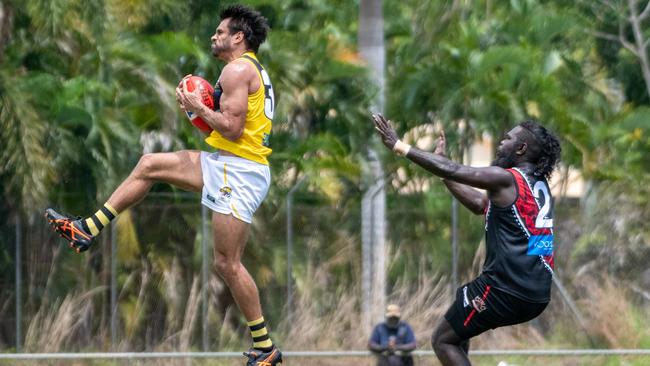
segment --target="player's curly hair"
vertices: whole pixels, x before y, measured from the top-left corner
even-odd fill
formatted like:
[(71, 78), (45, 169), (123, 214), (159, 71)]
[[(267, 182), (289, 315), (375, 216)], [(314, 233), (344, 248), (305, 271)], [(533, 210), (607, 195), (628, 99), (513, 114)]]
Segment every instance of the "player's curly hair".
[(220, 14), (221, 21), (230, 18), (229, 26), (228, 27), (231, 34), (233, 34), (241, 31), (244, 35), (244, 37), (247, 48), (257, 52), (261, 44), (265, 41), (269, 28), (267, 19), (255, 10), (240, 4), (236, 4), (223, 9)]
[(559, 162), (561, 153), (561, 148), (559, 140), (552, 132), (541, 125), (534, 120), (527, 120), (519, 124), (524, 130), (528, 131), (530, 136), (529, 141), (529, 146), (532, 146), (531, 153), (531, 161), (535, 166), (534, 174), (543, 176), (548, 179), (551, 175)]

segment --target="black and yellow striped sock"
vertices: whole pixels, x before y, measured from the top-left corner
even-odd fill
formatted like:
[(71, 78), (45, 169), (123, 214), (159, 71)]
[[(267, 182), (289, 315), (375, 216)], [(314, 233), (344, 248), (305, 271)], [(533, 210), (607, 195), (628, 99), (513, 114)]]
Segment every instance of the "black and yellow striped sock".
[(253, 340), (253, 348), (260, 350), (264, 352), (268, 352), (272, 350), (273, 344), (268, 333), (265, 322), (263, 317), (258, 319), (247, 323), (251, 332)]
[(102, 229), (110, 223), (118, 214), (116, 210), (107, 202), (93, 215), (81, 221), (84, 230), (94, 236), (98, 235)]

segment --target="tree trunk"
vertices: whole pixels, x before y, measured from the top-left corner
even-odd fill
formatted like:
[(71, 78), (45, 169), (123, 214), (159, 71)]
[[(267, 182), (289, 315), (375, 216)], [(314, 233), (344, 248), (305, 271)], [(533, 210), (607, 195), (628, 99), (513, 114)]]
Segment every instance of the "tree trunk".
[(373, 107), (379, 112), (384, 112), (384, 85), (385, 79), (384, 75), (385, 65), (385, 55), (383, 11), (383, 4), (382, 0), (360, 0), (360, 11), (358, 35), (358, 42), (359, 52), (362, 58), (368, 65), (372, 72), (372, 77), (378, 88), (378, 92), (375, 99)]
[[(362, 294), (362, 307), (365, 326), (369, 328), (376, 322), (383, 318), (383, 310), (386, 300), (385, 287), (385, 200), (384, 175), (383, 169), (376, 152), (370, 148), (368, 154), (369, 158), (364, 170), (364, 182), (368, 188), (362, 200), (362, 249), (363, 253)], [(360, 5), (358, 44), (360, 55), (367, 62), (378, 91), (373, 104), (374, 111), (383, 112), (384, 108), (384, 81), (385, 53), (383, 23), (383, 5), (382, 0), (361, 0)]]
[(646, 50), (646, 41), (641, 28), (642, 19), (637, 9), (638, 2), (635, 0), (628, 0), (628, 4), (630, 13), (629, 21), (633, 31), (635, 44), (636, 49), (645, 83), (648, 95), (650, 98), (650, 64)]

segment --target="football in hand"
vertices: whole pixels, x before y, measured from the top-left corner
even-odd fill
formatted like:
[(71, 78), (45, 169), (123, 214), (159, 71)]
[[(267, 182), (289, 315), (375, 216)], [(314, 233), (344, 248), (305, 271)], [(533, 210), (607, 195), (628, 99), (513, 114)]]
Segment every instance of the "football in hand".
[[(213, 96), (214, 90), (208, 81), (200, 77), (191, 75), (187, 77), (183, 80), (186, 86), (187, 92), (192, 92), (198, 88), (203, 104), (209, 108), (214, 110), (214, 103)], [(191, 123), (198, 129), (207, 134), (212, 133), (212, 128), (200, 117), (196, 114), (186, 110), (186, 114)]]

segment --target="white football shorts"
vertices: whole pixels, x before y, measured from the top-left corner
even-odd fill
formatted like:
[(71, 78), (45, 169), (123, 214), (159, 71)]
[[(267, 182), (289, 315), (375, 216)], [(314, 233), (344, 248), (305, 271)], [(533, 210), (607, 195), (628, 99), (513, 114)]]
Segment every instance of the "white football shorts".
[(202, 151), (200, 156), (204, 186), (202, 190), (202, 204), (214, 211), (224, 214), (231, 214), (238, 219), (250, 224), (254, 213), (257, 209), (267, 194), (271, 182), (269, 166), (234, 156), (223, 156), (218, 152), (210, 153)]

